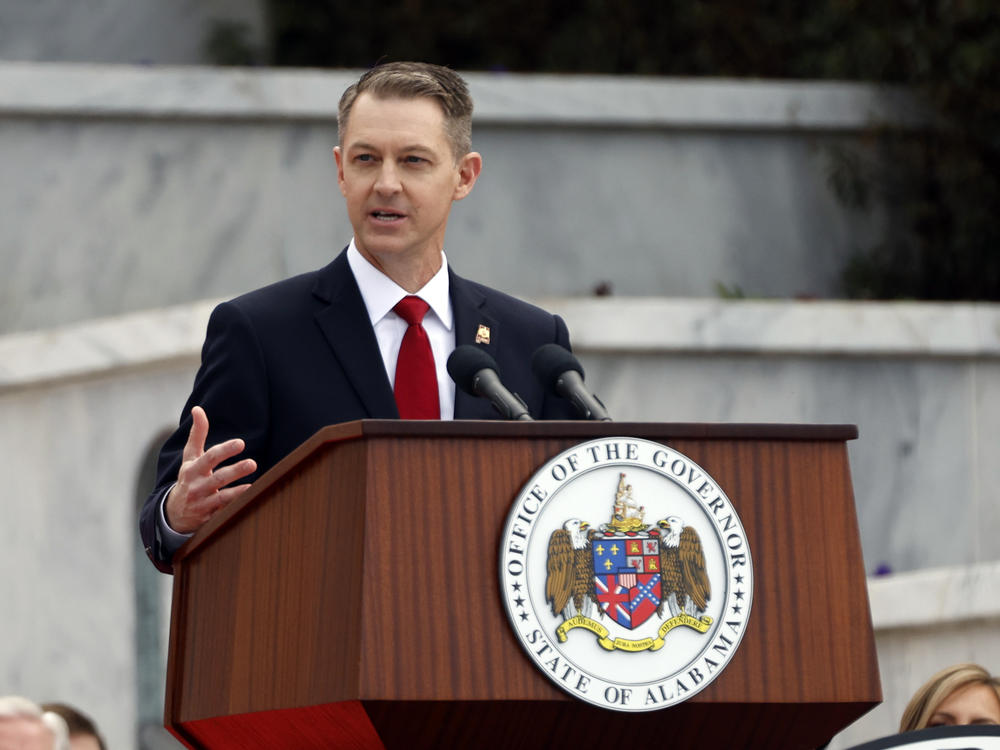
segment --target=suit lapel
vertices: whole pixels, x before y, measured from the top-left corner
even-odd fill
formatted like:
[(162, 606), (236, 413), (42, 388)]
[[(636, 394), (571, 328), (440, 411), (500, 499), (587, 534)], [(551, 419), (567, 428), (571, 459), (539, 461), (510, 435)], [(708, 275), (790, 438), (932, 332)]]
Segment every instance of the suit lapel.
[[(501, 329), (496, 318), (488, 310), (485, 296), (469, 282), (456, 275), (449, 269), (449, 291), (453, 307), (455, 325), (456, 347), (466, 344), (480, 346), (495, 359), (497, 355), (496, 341)], [(496, 418), (496, 414), (491, 405), (483, 399), (468, 394), (456, 387), (455, 408), (455, 419), (485, 419)], [(483, 341), (482, 333), (488, 333), (489, 343)]]
[(364, 302), (349, 266), (345, 251), (320, 272), (313, 290), (314, 295), (329, 303), (315, 315), (318, 324), (352, 386), (358, 395), (371, 418), (398, 418), (398, 411)]

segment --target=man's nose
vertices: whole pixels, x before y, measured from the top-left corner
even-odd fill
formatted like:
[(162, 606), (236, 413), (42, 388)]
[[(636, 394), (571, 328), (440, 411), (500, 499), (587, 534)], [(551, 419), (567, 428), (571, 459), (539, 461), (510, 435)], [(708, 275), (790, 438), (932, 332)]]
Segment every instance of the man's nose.
[(379, 170), (375, 185), (375, 190), (381, 194), (391, 194), (400, 191), (401, 187), (397, 165), (393, 162), (389, 160), (384, 160)]

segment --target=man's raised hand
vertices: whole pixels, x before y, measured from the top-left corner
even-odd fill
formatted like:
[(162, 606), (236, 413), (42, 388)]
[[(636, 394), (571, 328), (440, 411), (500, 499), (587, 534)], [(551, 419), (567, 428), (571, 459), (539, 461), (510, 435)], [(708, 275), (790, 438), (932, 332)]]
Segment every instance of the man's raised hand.
[(219, 464), (241, 453), (245, 448), (244, 440), (237, 438), (216, 445), (204, 450), (210, 424), (205, 411), (198, 405), (192, 408), (192, 426), (184, 449), (177, 482), (168, 494), (164, 509), (167, 522), (171, 529), (180, 533), (190, 533), (201, 527), (215, 512), (229, 503), (249, 488), (250, 484), (228, 486), (233, 482), (252, 474), (256, 469), (256, 462), (252, 459), (246, 459), (218, 468)]

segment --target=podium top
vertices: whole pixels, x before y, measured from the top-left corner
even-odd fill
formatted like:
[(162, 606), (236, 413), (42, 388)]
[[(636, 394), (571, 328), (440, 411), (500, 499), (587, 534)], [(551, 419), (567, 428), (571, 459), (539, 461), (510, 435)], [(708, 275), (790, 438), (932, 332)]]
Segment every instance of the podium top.
[(665, 423), (643, 422), (551, 421), (453, 420), (448, 421), (418, 420), (367, 419), (326, 426), (302, 445), (299, 450), (322, 443), (365, 436), (476, 437), (502, 437), (571, 438), (590, 439), (613, 435), (652, 439), (678, 439), (843, 441), (857, 439), (858, 426), (847, 424), (724, 423)]

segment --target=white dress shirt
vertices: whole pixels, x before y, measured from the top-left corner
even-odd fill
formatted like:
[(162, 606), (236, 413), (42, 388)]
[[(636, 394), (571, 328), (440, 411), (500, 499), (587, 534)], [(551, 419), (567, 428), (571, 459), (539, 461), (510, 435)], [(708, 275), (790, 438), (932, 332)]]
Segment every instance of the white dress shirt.
[[(347, 252), (347, 259), (360, 291), (376, 336), (390, 384), (394, 382), (397, 359), (402, 340), (408, 325), (393, 309), (397, 303), (410, 294), (361, 255), (352, 239)], [(447, 359), (455, 348), (454, 318), (449, 291), (449, 280), (446, 257), (442, 251), (441, 268), (416, 294), (431, 307), (422, 322), (430, 342), (437, 375), (441, 420), (454, 419), (455, 384), (447, 372)]]

